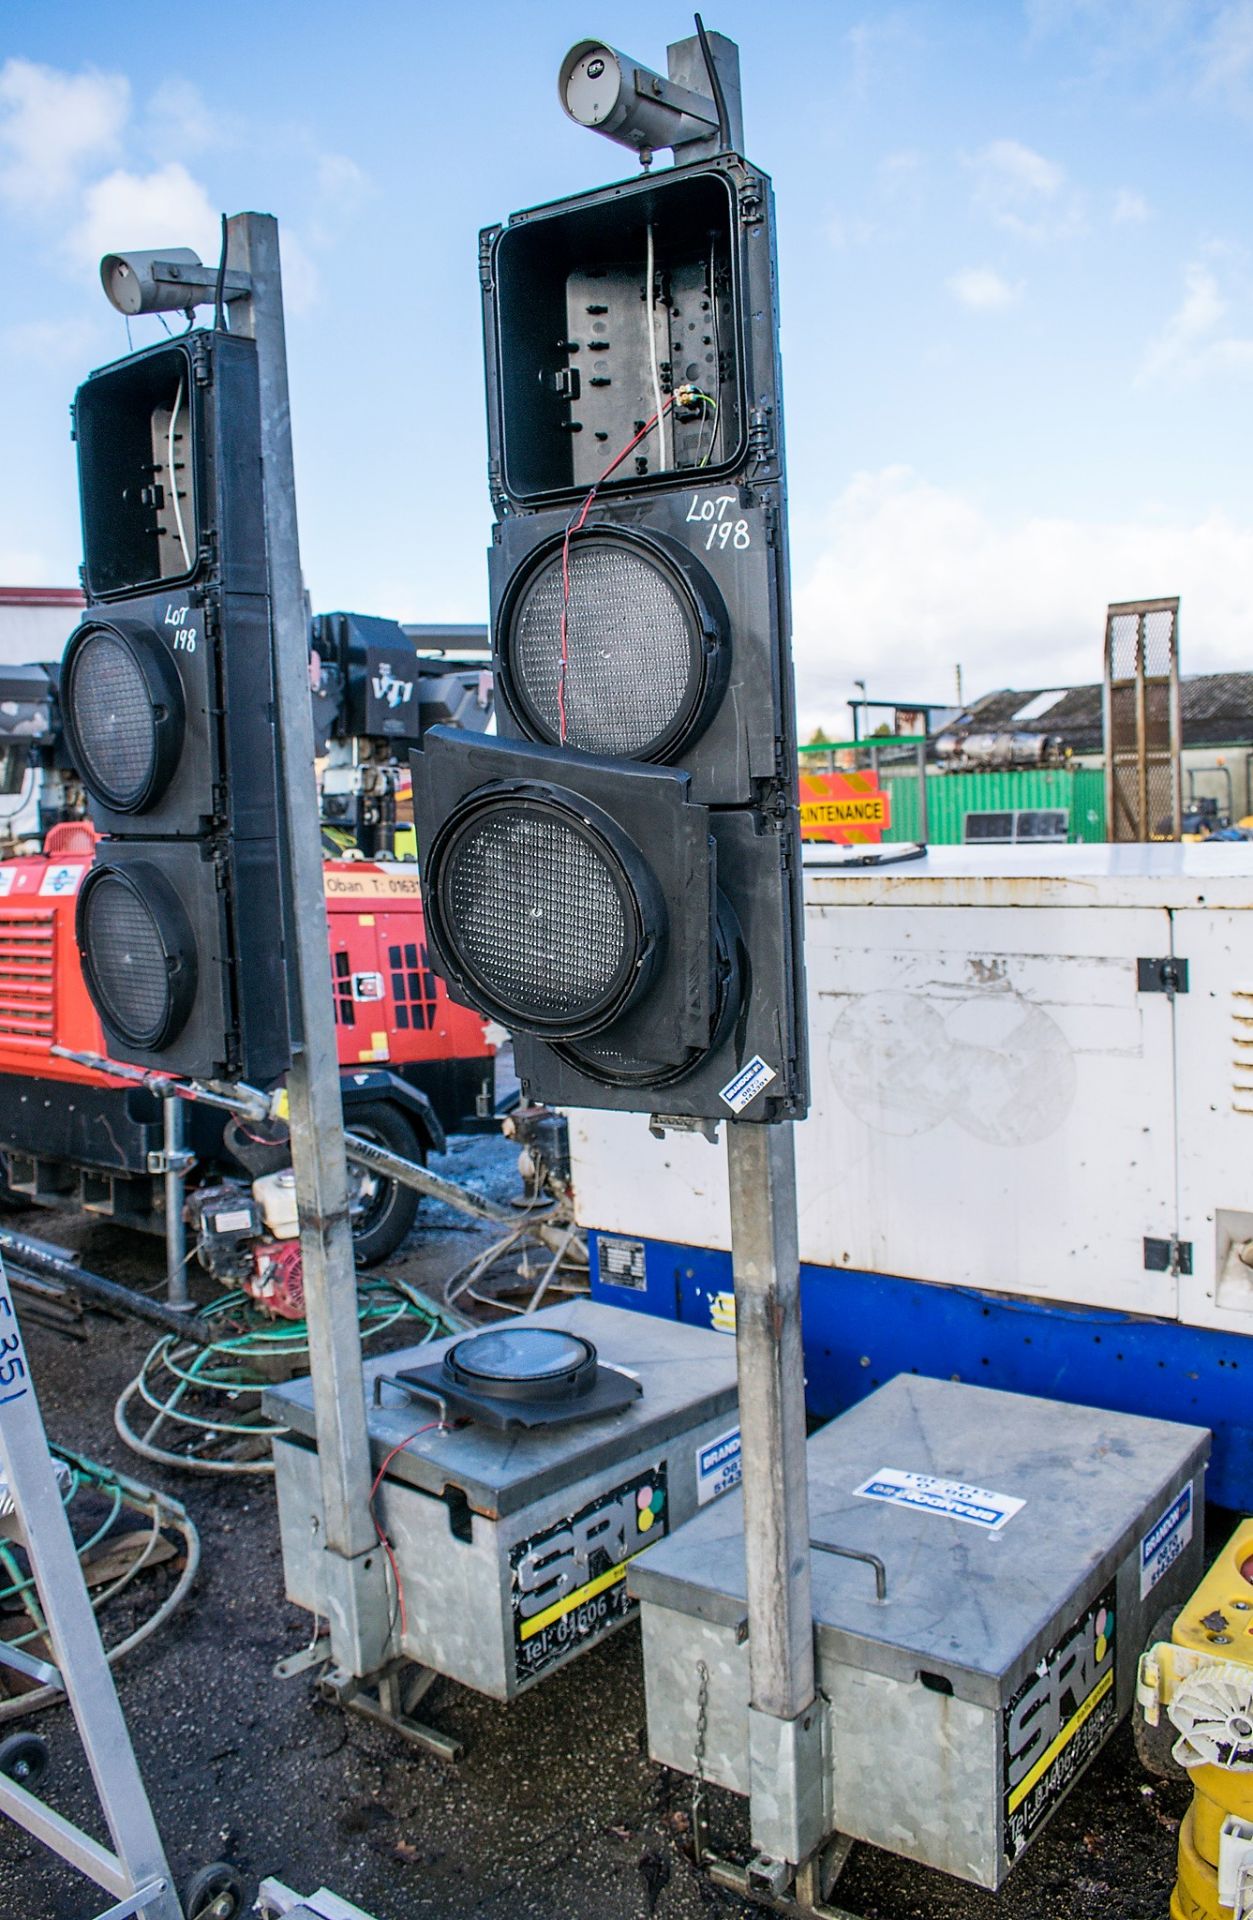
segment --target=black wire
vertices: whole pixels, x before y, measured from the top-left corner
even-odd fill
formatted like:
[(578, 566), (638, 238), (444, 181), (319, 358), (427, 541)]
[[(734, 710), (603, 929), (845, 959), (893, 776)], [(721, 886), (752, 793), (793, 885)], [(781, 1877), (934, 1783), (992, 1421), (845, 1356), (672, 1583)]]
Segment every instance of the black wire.
[(215, 330), (226, 331), (224, 296), (224, 291), (228, 249), (228, 226), (227, 217), (224, 212), (221, 216), (221, 245), (214, 292), (214, 320)]
[(729, 115), (725, 94), (719, 73), (711, 51), (707, 34), (700, 13), (696, 13), (694, 17), (702, 55), (709, 79), (718, 116), (720, 146), (723, 151), (730, 151), (732, 145)]

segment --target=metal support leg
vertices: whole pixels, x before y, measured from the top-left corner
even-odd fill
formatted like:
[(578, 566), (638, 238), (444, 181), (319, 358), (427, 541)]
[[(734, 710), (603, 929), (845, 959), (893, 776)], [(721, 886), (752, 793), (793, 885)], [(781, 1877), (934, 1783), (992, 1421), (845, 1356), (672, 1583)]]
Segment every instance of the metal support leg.
[(751, 1831), (760, 1854), (795, 1865), (807, 1859), (823, 1838), (821, 1723), (816, 1709), (794, 1147), (791, 1124), (767, 1126), (730, 1122), (727, 1131), (742, 1459), (751, 1692), (749, 1736)]
[(0, 1778), (0, 1809), (121, 1902), (110, 1911), (154, 1920), (183, 1920), (181, 1910), (115, 1690), (68, 1521), (62, 1505), (7, 1279), (0, 1264), (0, 1463), (23, 1534), (52, 1643), (56, 1666), (76, 1723), (113, 1844), (112, 1853), (13, 1781)]
[(186, 1225), (183, 1216), (185, 1196), (185, 1179), (189, 1158), (185, 1148), (183, 1103), (177, 1096), (167, 1095), (163, 1100), (165, 1229), (167, 1264), (167, 1304), (178, 1309), (189, 1309), (192, 1304), (188, 1286)]
[(251, 276), (241, 329), (257, 341), (262, 416), (262, 455), (277, 702), (293, 907), (289, 962), (295, 972), (302, 1041), (288, 1075), (292, 1156), (296, 1181), (318, 1456), (325, 1518), (323, 1585), (335, 1661), (351, 1675), (367, 1675), (386, 1663), (391, 1638), (384, 1561), (369, 1510), (371, 1472), (332, 995), (308, 671), (309, 633), (299, 551), (277, 222), (269, 215), (245, 213), (228, 222), (230, 264)]
[(401, 1659), (391, 1662), (367, 1684), (332, 1667), (317, 1684), (320, 1696), (383, 1726), (434, 1757), (454, 1763), (464, 1757), (463, 1743), (414, 1717), (415, 1710), (439, 1676), (435, 1670)]

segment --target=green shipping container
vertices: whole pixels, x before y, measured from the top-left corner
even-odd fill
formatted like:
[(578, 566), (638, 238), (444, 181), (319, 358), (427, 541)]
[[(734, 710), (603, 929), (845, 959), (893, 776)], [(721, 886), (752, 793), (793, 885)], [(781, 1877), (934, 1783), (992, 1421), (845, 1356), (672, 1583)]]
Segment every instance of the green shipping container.
[[(934, 844), (963, 844), (967, 814), (1062, 810), (1067, 813), (1069, 842), (1103, 842), (1106, 837), (1103, 769), (1081, 768), (1037, 768), (965, 773), (927, 773), (928, 838)], [(884, 837), (889, 842), (908, 842), (920, 839), (918, 780), (914, 773), (883, 773), (882, 784), (890, 793), (891, 826)]]

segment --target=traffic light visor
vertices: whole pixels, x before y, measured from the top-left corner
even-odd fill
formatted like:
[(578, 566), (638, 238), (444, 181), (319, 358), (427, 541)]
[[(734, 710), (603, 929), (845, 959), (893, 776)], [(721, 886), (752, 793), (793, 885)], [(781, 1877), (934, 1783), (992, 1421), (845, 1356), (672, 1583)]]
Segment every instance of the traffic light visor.
[(428, 851), (425, 879), (436, 939), (481, 1004), (512, 1028), (571, 1036), (595, 1033), (621, 1016), (648, 987), (665, 936), (664, 907), (654, 877), (640, 852), (614, 822), (571, 792), (501, 788), (477, 790), (450, 818)]

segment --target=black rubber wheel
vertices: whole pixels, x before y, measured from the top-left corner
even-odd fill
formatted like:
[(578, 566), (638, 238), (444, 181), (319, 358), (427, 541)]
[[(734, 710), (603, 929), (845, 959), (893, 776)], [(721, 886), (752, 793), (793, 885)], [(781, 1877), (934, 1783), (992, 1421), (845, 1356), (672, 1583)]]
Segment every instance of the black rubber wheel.
[[(350, 1162), (350, 1180), (363, 1204), (353, 1214), (353, 1242), (357, 1263), (364, 1267), (374, 1266), (394, 1252), (410, 1232), (418, 1211), (420, 1196), (412, 1189)], [(425, 1148), (409, 1118), (395, 1106), (382, 1100), (345, 1108), (345, 1128), (411, 1161), (425, 1163)]]
[(188, 1878), (183, 1895), (183, 1904), (186, 1920), (236, 1920), (243, 1910), (245, 1902), (245, 1888), (243, 1878), (236, 1869), (228, 1864), (219, 1862), (200, 1868)]
[(27, 1732), (14, 1734), (0, 1741), (0, 1772), (19, 1785), (32, 1791), (38, 1787), (47, 1773), (50, 1762), (50, 1753), (47, 1743), (41, 1735)]
[[(1165, 1709), (1159, 1709), (1159, 1724), (1155, 1728), (1148, 1724), (1141, 1709), (1136, 1704), (1132, 1711), (1133, 1737), (1137, 1756), (1145, 1770), (1156, 1778), (1175, 1781), (1186, 1780), (1189, 1773), (1173, 1758), (1172, 1749), (1179, 1736)], [(1145, 1650), (1156, 1644), (1170, 1640), (1173, 1627), (1182, 1608), (1177, 1606), (1163, 1612), (1158, 1618), (1145, 1644)]]

